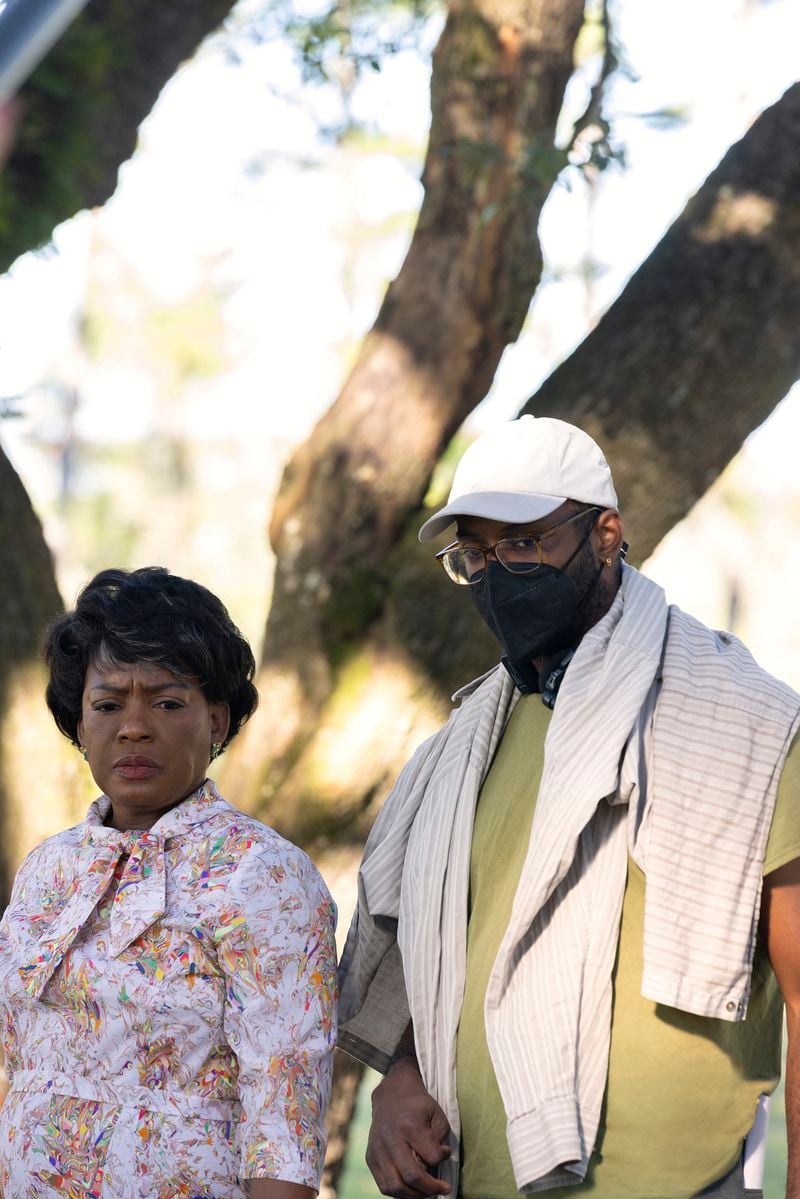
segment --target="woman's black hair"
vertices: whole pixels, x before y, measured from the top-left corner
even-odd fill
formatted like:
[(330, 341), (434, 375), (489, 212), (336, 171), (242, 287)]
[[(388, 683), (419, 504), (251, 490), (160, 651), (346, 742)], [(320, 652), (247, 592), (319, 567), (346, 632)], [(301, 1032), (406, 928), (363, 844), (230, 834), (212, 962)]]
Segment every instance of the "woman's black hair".
[(99, 573), (80, 591), (75, 608), (54, 621), (45, 632), (43, 655), (50, 674), (45, 698), (58, 728), (75, 746), (79, 744), (77, 727), (81, 718), (83, 690), (88, 666), (99, 655), (116, 665), (142, 662), (164, 667), (181, 680), (198, 685), (209, 703), (227, 703), (230, 713), (230, 728), (224, 745), (228, 744), (257, 707), (258, 697), (252, 681), (256, 666), (250, 646), (233, 622), (223, 604), (212, 592), (194, 581), (174, 576), (164, 567), (147, 567), (129, 571), (113, 568)]

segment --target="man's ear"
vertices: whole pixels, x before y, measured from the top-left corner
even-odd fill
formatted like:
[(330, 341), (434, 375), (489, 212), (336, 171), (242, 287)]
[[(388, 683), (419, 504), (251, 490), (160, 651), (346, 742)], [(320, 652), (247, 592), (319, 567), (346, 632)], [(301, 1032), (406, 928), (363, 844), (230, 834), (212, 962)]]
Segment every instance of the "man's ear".
[(624, 527), (622, 519), (618, 511), (614, 509), (605, 509), (598, 517), (593, 530), (598, 559), (603, 563), (610, 558), (613, 562), (618, 558), (624, 538)]

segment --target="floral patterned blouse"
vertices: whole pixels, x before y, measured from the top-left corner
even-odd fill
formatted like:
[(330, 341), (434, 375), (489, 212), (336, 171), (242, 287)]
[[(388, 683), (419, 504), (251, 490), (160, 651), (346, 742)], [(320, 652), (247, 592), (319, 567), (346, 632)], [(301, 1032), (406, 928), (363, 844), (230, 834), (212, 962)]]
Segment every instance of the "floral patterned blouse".
[(321, 1175), (335, 1027), (335, 907), (318, 873), (306, 855), (265, 826), (236, 810), (208, 782), (145, 832), (119, 832), (102, 824), (111, 804), (105, 796), (95, 801), (83, 823), (44, 842), (22, 864), (0, 930), (0, 1005), (9, 1094), (0, 1114), (0, 1188), (5, 1199), (245, 1199), (245, 1178), (278, 1178), (318, 1188)]

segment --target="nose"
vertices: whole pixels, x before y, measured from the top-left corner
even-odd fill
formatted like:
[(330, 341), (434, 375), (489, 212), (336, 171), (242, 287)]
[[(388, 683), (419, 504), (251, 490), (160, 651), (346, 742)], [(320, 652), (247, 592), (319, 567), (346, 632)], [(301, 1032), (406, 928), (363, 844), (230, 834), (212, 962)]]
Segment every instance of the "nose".
[(147, 708), (145, 704), (134, 701), (127, 705), (123, 719), (120, 724), (117, 736), (121, 742), (139, 742), (152, 740), (152, 734), (147, 717)]

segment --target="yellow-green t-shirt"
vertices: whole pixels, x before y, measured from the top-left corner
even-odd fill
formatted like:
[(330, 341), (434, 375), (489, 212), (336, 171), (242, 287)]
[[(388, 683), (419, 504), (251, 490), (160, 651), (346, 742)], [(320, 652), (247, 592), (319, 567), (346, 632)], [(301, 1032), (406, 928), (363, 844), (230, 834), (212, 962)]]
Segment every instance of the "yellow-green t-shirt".
[[(630, 859), (613, 980), (614, 994), (608, 1079), (597, 1144), (585, 1182), (578, 1189), (596, 1199), (686, 1199), (724, 1175), (737, 1161), (743, 1139), (752, 1124), (759, 1094), (773, 1091), (780, 1077), (782, 1000), (762, 945), (757, 946), (747, 1020), (735, 1023), (694, 1016), (641, 997), (644, 914), (644, 875)], [(461, 1199), (510, 1199), (518, 1194), (507, 1145), (505, 1112), (486, 1043), (484, 1019), (484, 999), (493, 964), (508, 921), (527, 850), (543, 761), (544, 741), (551, 714), (537, 695), (521, 698), (507, 726), (479, 799), (472, 842), (466, 984), (457, 1042), (458, 1099), (462, 1124)], [(800, 737), (784, 767), (765, 860), (765, 874), (800, 855)], [(537, 1192), (538, 1199), (564, 1199), (564, 1188)]]

